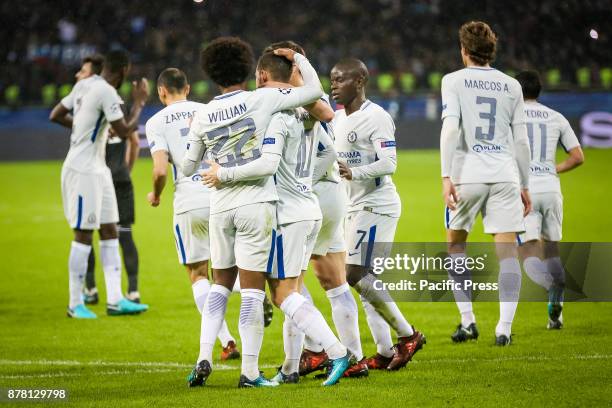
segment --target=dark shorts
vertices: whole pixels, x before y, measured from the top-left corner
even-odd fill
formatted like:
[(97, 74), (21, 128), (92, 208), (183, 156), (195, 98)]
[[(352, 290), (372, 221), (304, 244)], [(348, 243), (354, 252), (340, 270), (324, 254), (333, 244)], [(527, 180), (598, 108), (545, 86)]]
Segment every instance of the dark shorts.
[(119, 225), (132, 225), (135, 221), (134, 198), (134, 194), (132, 182), (128, 180), (126, 181), (114, 182), (115, 191), (118, 205), (119, 219)]

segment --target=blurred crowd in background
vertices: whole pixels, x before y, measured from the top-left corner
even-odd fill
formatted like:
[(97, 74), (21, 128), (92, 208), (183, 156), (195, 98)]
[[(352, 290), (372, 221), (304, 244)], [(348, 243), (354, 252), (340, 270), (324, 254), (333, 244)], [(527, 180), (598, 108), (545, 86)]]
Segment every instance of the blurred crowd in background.
[[(371, 73), (370, 92), (395, 96), (438, 91), (442, 75), (461, 67), (457, 31), (461, 24), (474, 18), (489, 22), (499, 37), (498, 57), (493, 66), (511, 74), (527, 68), (540, 70), (548, 89), (573, 89), (600, 90), (612, 89), (612, 0), (555, 0), (519, 1), (477, 0), (464, 1), (442, 0), (325, 0), (294, 1), (282, 0), (250, 1), (205, 0), (141, 1), (106, 0), (0, 2), (2, 21), (0, 48), (0, 104), (16, 107), (27, 105), (50, 105), (69, 92), (82, 57), (120, 47), (130, 52), (133, 63), (131, 78), (146, 76), (153, 81), (162, 69), (171, 66), (183, 69), (191, 79), (194, 99), (206, 100), (217, 92), (202, 74), (199, 65), (199, 52), (210, 40), (223, 35), (238, 35), (252, 44), (257, 55), (269, 42), (291, 39), (303, 45), (309, 57), (321, 75), (324, 86), (328, 86), (328, 74), (334, 63), (344, 56), (355, 56), (365, 61)], [(129, 83), (120, 92), (129, 96)]]

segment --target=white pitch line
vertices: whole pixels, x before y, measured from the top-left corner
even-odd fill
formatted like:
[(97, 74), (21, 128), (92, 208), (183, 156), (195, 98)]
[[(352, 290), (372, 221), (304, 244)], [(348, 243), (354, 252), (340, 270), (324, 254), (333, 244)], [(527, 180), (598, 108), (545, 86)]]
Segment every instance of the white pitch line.
[[(0, 360), (0, 366), (51, 366), (74, 367), (115, 367), (134, 368), (130, 370), (116, 370), (96, 371), (94, 375), (122, 375), (147, 374), (169, 372), (175, 372), (178, 370), (185, 370), (193, 367), (193, 365), (183, 363), (169, 362), (123, 362), (101, 361), (86, 361), (84, 362), (72, 360)], [(76, 377), (86, 375), (88, 373), (79, 373), (58, 372), (51, 373), (24, 375), (0, 375), (0, 379), (50, 378), (65, 377)], [(213, 364), (214, 371), (239, 370), (240, 366), (232, 366), (224, 364)], [(278, 367), (275, 365), (259, 365), (263, 369)], [(159, 367), (155, 368), (141, 369), (141, 367)]]
[[(49, 378), (72, 377), (77, 377), (85, 375), (81, 373), (58, 372), (56, 373), (50, 373), (31, 375), (4, 375), (0, 376), (0, 379), (10, 379)], [(107, 371), (95, 372), (95, 376), (106, 375), (121, 375), (144, 374), (155, 374), (159, 373), (176, 372), (172, 369), (147, 369), (145, 370), (134, 370), (130, 371), (122, 370), (111, 370)]]
[[(0, 360), (0, 366), (30, 366), (37, 365), (44, 366), (83, 367), (114, 367), (135, 368), (131, 370), (107, 370), (94, 373), (98, 375), (129, 375), (141, 373), (146, 374), (169, 372), (191, 368), (190, 364), (171, 362), (128, 362), (94, 361), (56, 360)], [(413, 360), (410, 364), (447, 364), (481, 362), (528, 361), (556, 361), (579, 360), (607, 360), (612, 359), (612, 355), (606, 354), (593, 354), (587, 355), (561, 356), (557, 357), (543, 356), (514, 356), (492, 358), (440, 359)], [(0, 379), (52, 378), (59, 377), (76, 377), (89, 374), (85, 373), (78, 373), (59, 372), (55, 373), (24, 375), (0, 375)], [(214, 370), (236, 370), (240, 367), (221, 364), (214, 364)], [(273, 368), (277, 365), (260, 365), (260, 368)], [(140, 367), (155, 367), (145, 369)]]

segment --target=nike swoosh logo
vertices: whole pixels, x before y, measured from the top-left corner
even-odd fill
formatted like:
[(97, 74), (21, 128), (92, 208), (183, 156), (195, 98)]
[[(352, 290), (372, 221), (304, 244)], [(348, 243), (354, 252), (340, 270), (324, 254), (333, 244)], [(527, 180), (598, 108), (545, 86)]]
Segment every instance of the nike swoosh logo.
[(359, 252), (355, 252), (353, 253), (349, 252), (348, 255), (351, 256), (358, 254), (359, 254)]

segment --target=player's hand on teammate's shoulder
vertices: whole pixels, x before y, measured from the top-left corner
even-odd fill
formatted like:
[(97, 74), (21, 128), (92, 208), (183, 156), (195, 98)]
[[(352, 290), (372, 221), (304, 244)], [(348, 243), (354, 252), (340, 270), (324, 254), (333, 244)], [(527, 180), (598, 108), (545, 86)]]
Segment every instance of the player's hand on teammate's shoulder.
[(447, 207), (451, 210), (455, 210), (457, 202), (459, 201), (459, 197), (456, 190), (455, 186), (452, 182), (449, 177), (443, 177), (442, 181), (443, 187), (443, 198)]
[(159, 206), (160, 202), (160, 197), (156, 196), (154, 192), (149, 192), (147, 195), (147, 199), (150, 204), (152, 207), (156, 207)]
[(529, 191), (528, 189), (522, 189), (521, 192), (521, 199), (524, 206), (524, 216), (527, 216), (531, 211), (532, 205), (530, 196)]
[(140, 104), (144, 105), (149, 97), (150, 92), (147, 79), (143, 77), (138, 81), (132, 81), (132, 98), (134, 102)]
[(345, 179), (348, 180), (352, 180), (352, 172), (350, 168), (348, 167), (346, 163), (339, 161), (338, 160), (340, 176)]
[(209, 187), (219, 187), (221, 184), (221, 180), (218, 178), (217, 173), (218, 170), (221, 166), (214, 161), (210, 160), (205, 160), (210, 166), (208, 169), (204, 170), (200, 173), (202, 177), (202, 183)]

